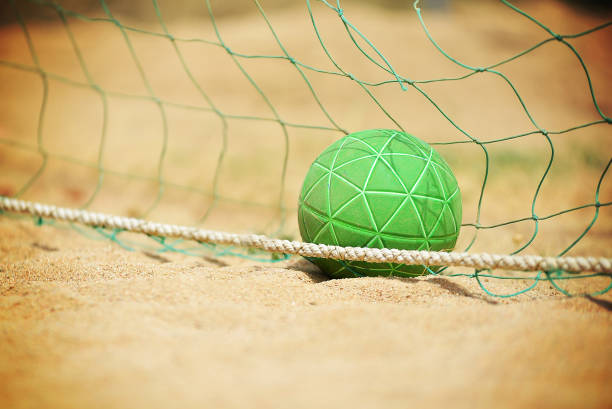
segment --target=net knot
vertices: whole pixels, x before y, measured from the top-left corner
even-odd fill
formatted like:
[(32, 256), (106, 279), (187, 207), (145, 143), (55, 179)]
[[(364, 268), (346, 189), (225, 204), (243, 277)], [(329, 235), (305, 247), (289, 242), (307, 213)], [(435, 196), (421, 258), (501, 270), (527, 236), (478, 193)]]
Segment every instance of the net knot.
[(351, 80), (356, 81), (356, 77), (353, 77), (355, 76), (351, 73), (349, 73), (347, 72), (346, 74)]
[(484, 72), (486, 69), (483, 67), (476, 67), (474, 70), (477, 72)]
[(169, 40), (173, 42), (175, 41), (175, 38), (172, 34), (168, 33), (167, 32), (166, 36)]
[(233, 51), (226, 45), (224, 44), (222, 45), (225, 50), (228, 54), (233, 55)]
[(555, 33), (552, 34), (552, 35), (556, 40), (561, 41), (563, 40), (563, 36), (559, 34)]
[(594, 204), (595, 207), (597, 208), (601, 207), (601, 204), (598, 199)]
[(535, 221), (539, 221), (540, 219), (534, 212), (532, 215), (532, 219)]
[(296, 62), (295, 58), (294, 58), (290, 56), (289, 55), (288, 59), (291, 63), (295, 65), (296, 63)]
[(343, 18), (343, 10), (342, 8), (338, 8), (337, 11), (338, 16), (342, 18)]

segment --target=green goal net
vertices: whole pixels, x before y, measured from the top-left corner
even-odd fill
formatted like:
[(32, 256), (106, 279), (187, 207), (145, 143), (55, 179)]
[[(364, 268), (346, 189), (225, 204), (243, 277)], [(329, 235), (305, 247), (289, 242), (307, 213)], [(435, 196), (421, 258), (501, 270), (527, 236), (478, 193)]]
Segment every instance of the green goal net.
[[(609, 67), (611, 21), (566, 7), (526, 4), (524, 10), (505, 0), (494, 4), (440, 2), (377, 6), (363, 2), (311, 0), (290, 7), (261, 1), (185, 2), (184, 11), (169, 1), (134, 2), (135, 12), (119, 2), (83, 2), (32, 0), (6, 3), (0, 55), (1, 118), (0, 133), (0, 196), (80, 210), (235, 233), (255, 233), (279, 239), (299, 240), (296, 216), (297, 199), (307, 167), (324, 148), (347, 133), (374, 128), (393, 128), (418, 136), (437, 149), (455, 172), (463, 195), (464, 216), (457, 251), (514, 255), (610, 257), (612, 187), (608, 173), (611, 162), (609, 108), (612, 104)], [(284, 252), (189, 240), (183, 238), (136, 234), (128, 228), (65, 223), (30, 211), (36, 223), (75, 229), (93, 239), (111, 240), (127, 249), (217, 256), (230, 255), (272, 262), (289, 258)], [(565, 283), (580, 277), (602, 285), (587, 292), (599, 294), (611, 289), (610, 272), (540, 271), (507, 274), (487, 268), (446, 268), (438, 274), (473, 276), (487, 293), (485, 279), (511, 279), (521, 283), (509, 296), (525, 292), (544, 280), (566, 294)], [(6, 205), (2, 217), (16, 217)]]

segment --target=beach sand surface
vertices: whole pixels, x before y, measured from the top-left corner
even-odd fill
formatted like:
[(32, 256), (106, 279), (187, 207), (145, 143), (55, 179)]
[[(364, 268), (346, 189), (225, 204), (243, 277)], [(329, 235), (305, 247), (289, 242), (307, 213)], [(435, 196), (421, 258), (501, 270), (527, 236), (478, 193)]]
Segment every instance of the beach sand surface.
[[(612, 294), (566, 297), (545, 280), (526, 293), (510, 298), (489, 297), (472, 277), (366, 278), (329, 280), (312, 264), (298, 257), (273, 263), (226, 256), (201, 248), (195, 256), (168, 251), (148, 237), (131, 252), (91, 229), (3, 214), (0, 218), (0, 408), (390, 408), (612, 408)], [(65, 27), (57, 17), (44, 21), (26, 20), (31, 40), (49, 84), (44, 119), (39, 120), (45, 85), (36, 66), (21, 27), (16, 22), (0, 27), (0, 59), (14, 65), (0, 64), (0, 194), (46, 203), (233, 232), (256, 232), (299, 240), (295, 211), (303, 177), (317, 154), (343, 134), (323, 113), (296, 67), (284, 58), (238, 58), (284, 122), (332, 129), (287, 127), (287, 137), (274, 113), (222, 47), (200, 42), (176, 41), (190, 72), (220, 113), (268, 119), (226, 117), (227, 128), (188, 77), (169, 39), (128, 30), (127, 34), (155, 96), (163, 102), (167, 135), (160, 109), (146, 87), (119, 27), (109, 22), (66, 19), (88, 71), (84, 72)], [(489, 144), (436, 145), (457, 176), (463, 197), (463, 223), (487, 226), (522, 221), (479, 231), (470, 251), (507, 254), (529, 243), (523, 254), (556, 255), (572, 244), (597, 216), (597, 221), (567, 255), (612, 257), (612, 206), (593, 207), (598, 182), (610, 157), (609, 125), (599, 124), (571, 132), (551, 135), (555, 158), (544, 182), (539, 185), (551, 157), (551, 147), (542, 133)], [(324, 44), (342, 68), (364, 81), (392, 81), (368, 90), (399, 123), (395, 125), (356, 82), (346, 77), (303, 70), (323, 106), (341, 129), (402, 128), (430, 143), (468, 140), (424, 96), (411, 87), (406, 91), (356, 49), (337, 14), (319, 2), (311, 2)], [(502, 4), (460, 1), (445, 10), (422, 9), (431, 36), (452, 56), (475, 67), (494, 64), (551, 37), (547, 32)], [(539, 127), (558, 131), (599, 119), (580, 63), (567, 47), (555, 41), (498, 68), (512, 81)], [(482, 142), (536, 130), (507, 82), (492, 73), (480, 73), (464, 80), (420, 85), (459, 126)], [(361, 29), (402, 75), (418, 80), (458, 76), (470, 73), (441, 55), (428, 40), (411, 7), (386, 9), (345, 1), (343, 15)], [(321, 48), (304, 5), (267, 9), (269, 21), (289, 54), (315, 68), (338, 71)], [(217, 25), (223, 39), (235, 53), (276, 56), (283, 54), (254, 5), (251, 12), (218, 16)], [(586, 63), (601, 110), (610, 115), (612, 107), (611, 29), (571, 40)], [(578, 33), (608, 21), (604, 15), (573, 10), (566, 2), (520, 2), (527, 11), (561, 34)], [(177, 37), (218, 41), (206, 13), (167, 19), (167, 29)], [(511, 294), (533, 285), (533, 281), (483, 278), (481, 283), (496, 294)], [(574, 294), (593, 293), (609, 286), (608, 278), (557, 281)], [(121, 23), (134, 29), (162, 32), (151, 13), (153, 21), (119, 16)], [(599, 186), (599, 203), (612, 202), (612, 185), (607, 176)], [(464, 225), (456, 250), (464, 250), (474, 237), (474, 226)], [(103, 101), (90, 80), (106, 92), (106, 123)], [(123, 245), (135, 238), (122, 232), (117, 238)], [(490, 168), (486, 171), (483, 145), (487, 149)], [(587, 207), (546, 218), (577, 206)], [(287, 148), (287, 172), (281, 178)], [(487, 182), (478, 211), (485, 174)], [(447, 273), (474, 272), (452, 268)]]

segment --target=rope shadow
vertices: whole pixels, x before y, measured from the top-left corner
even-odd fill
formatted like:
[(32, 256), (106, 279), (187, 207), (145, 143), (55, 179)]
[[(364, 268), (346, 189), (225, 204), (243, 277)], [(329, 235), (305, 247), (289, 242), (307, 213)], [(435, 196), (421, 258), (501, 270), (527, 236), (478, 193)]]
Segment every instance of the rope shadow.
[(464, 287), (445, 278), (441, 277), (433, 277), (426, 280), (423, 280), (423, 282), (428, 283), (432, 283), (437, 285), (454, 295), (466, 297), (475, 299), (483, 301), (489, 304), (494, 305), (498, 304), (498, 302), (490, 299), (485, 296), (478, 294), (474, 294)]
[(588, 300), (597, 305), (607, 310), (608, 311), (612, 311), (612, 301), (605, 300), (597, 298), (594, 297), (589, 295), (585, 295), (584, 297)]
[(314, 285), (315, 284), (331, 280), (331, 278), (323, 274), (319, 268), (313, 263), (303, 258), (290, 262), (285, 268), (289, 270), (299, 271), (307, 275)]

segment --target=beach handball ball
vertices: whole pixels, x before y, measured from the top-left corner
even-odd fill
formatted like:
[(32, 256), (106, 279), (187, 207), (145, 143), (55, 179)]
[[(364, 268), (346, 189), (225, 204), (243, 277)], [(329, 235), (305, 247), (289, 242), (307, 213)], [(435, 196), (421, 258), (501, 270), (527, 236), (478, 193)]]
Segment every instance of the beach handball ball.
[[(318, 156), (307, 173), (299, 198), (298, 221), (302, 239), (306, 242), (339, 246), (451, 251), (454, 247), (459, 233), (462, 217), (461, 195), (456, 179), (447, 163), (433, 148), (423, 141), (404, 132), (382, 129), (376, 129), (352, 133), (333, 143)], [(425, 266), (309, 258), (326, 274), (333, 278), (372, 276), (397, 276), (410, 277), (425, 274), (429, 271)], [(440, 267), (430, 266), (431, 271), (437, 271)]]

